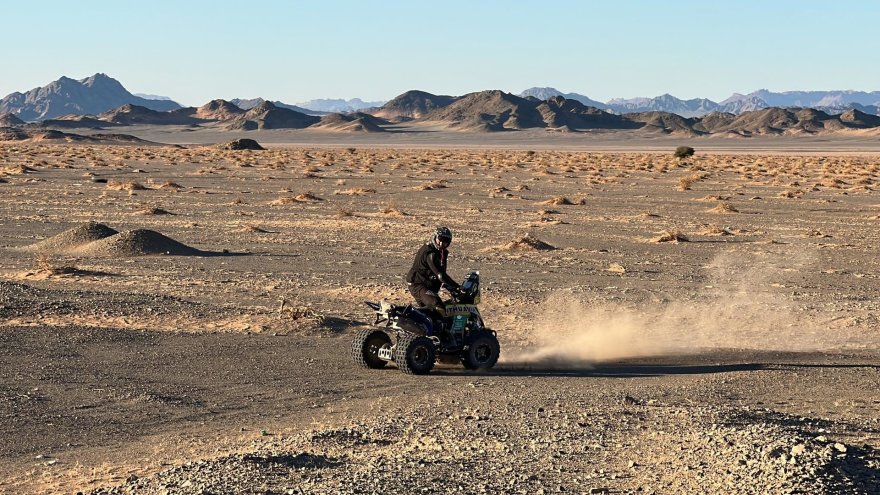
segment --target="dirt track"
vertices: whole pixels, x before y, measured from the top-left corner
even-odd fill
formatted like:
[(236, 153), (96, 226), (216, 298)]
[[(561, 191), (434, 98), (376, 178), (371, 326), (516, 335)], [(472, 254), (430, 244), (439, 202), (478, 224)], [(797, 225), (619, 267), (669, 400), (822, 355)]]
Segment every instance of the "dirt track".
[[(150, 148), (27, 145), (2, 148), (8, 183), (0, 184), (5, 251), (0, 263), (0, 392), (0, 490), (10, 493), (103, 492), (163, 493), (433, 492), (626, 492), (649, 493), (877, 492), (880, 391), (878, 319), (878, 163), (874, 157), (708, 156), (683, 164), (664, 155), (638, 154), (476, 151), (301, 149), (246, 153)], [(346, 358), (350, 333), (369, 318), (363, 299), (406, 300), (400, 279), (416, 247), (437, 223), (448, 223), (456, 233), (451, 271), (458, 277), (478, 267), (486, 280), (482, 313), (501, 338), (505, 359), (496, 371), (478, 376), (447, 367), (428, 377), (410, 378), (393, 369), (371, 372), (354, 369)], [(102, 256), (59, 252), (44, 258), (20, 249), (90, 219), (120, 230), (148, 228), (219, 256)], [(557, 248), (538, 252), (515, 247), (525, 231)], [(650, 242), (669, 229), (687, 236), (689, 243)], [(146, 188), (112, 188), (95, 178), (138, 183)]]

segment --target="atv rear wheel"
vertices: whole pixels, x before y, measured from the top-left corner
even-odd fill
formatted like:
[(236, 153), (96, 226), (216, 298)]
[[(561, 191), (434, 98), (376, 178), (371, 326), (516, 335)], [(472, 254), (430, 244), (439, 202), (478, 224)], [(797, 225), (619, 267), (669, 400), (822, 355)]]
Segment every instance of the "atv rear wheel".
[(429, 373), (434, 366), (436, 361), (436, 351), (433, 341), (427, 337), (408, 334), (404, 334), (400, 336), (394, 349), (394, 360), (398, 367), (405, 373), (415, 375), (421, 375)]
[(391, 347), (391, 338), (384, 331), (372, 329), (361, 329), (355, 336), (352, 342), (351, 351), (351, 356), (355, 363), (363, 368), (377, 369), (382, 368), (386, 365), (387, 361), (381, 359), (378, 355), (379, 350), (385, 346)]
[(495, 334), (480, 331), (473, 336), (467, 349), (462, 351), (461, 362), (467, 369), (474, 370), (487, 370), (493, 367), (498, 361), (500, 354), (500, 345)]

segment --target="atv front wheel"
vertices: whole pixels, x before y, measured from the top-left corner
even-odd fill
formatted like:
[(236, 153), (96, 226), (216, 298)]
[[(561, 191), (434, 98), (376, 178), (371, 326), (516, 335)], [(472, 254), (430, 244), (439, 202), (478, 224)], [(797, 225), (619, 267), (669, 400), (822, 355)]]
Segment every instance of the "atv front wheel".
[(415, 375), (421, 375), (429, 373), (434, 366), (436, 361), (436, 352), (433, 341), (426, 337), (422, 336), (407, 334), (403, 334), (399, 338), (394, 350), (394, 360), (398, 367), (405, 373)]
[(498, 361), (500, 354), (500, 345), (495, 335), (491, 333), (481, 331), (473, 336), (467, 349), (462, 352), (461, 361), (466, 368), (472, 370), (487, 370), (493, 367)]
[(384, 332), (380, 330), (370, 329), (361, 329), (355, 336), (352, 342), (351, 351), (352, 358), (356, 364), (363, 368), (379, 369), (384, 367), (387, 362), (378, 356), (379, 350), (386, 346), (391, 347), (391, 338)]

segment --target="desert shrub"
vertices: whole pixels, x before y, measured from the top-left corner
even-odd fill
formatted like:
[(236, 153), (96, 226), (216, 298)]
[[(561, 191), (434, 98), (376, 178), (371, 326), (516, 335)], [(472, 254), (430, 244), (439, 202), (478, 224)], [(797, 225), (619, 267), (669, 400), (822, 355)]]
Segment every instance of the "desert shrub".
[(675, 149), (674, 156), (677, 158), (682, 159), (687, 158), (694, 155), (695, 151), (692, 147), (686, 146), (680, 146)]

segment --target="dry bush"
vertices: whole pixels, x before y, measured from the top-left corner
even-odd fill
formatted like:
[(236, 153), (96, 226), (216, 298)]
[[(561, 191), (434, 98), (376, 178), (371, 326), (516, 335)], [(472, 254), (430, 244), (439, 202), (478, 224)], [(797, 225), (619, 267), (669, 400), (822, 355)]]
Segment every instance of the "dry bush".
[(723, 227), (716, 225), (709, 225), (705, 230), (700, 233), (703, 235), (713, 235), (728, 236), (735, 235), (735, 232), (731, 228), (727, 227)]
[(354, 216), (354, 214), (351, 210), (344, 207), (338, 204), (335, 208), (336, 213), (334, 214), (338, 218), (345, 218)]
[(37, 170), (22, 164), (18, 164), (5, 167), (2, 171), (2, 173), (8, 175), (18, 175), (30, 173)]
[(557, 248), (527, 233), (524, 235), (496, 248), (497, 249), (511, 251), (544, 251), (555, 250)]
[(709, 210), (710, 213), (727, 214), (731, 213), (735, 213), (739, 211), (734, 207), (728, 203), (722, 202), (715, 207)]
[(40, 254), (35, 259), (35, 266), (37, 274), (52, 276), (63, 275), (67, 275), (80, 273), (79, 269), (71, 265), (57, 264), (46, 254)]
[(560, 205), (573, 205), (574, 203), (566, 197), (558, 196), (560, 197), (555, 197), (545, 201), (541, 202), (540, 204), (559, 206)]
[(694, 201), (705, 202), (726, 201), (731, 199), (730, 196), (712, 195), (706, 195), (706, 196), (694, 200)]
[(440, 189), (448, 187), (445, 180), (436, 180), (434, 181), (428, 182), (420, 185), (416, 187), (416, 190), (424, 191)]
[(622, 265), (618, 263), (612, 263), (606, 270), (612, 273), (623, 274), (627, 272), (626, 268)]
[(310, 202), (323, 201), (323, 199), (314, 195), (310, 192), (307, 192), (296, 195), (294, 199), (299, 202)]
[(390, 203), (383, 205), (380, 209), (380, 213), (387, 215), (396, 216), (404, 216), (408, 215), (399, 208), (394, 204)]
[(662, 232), (656, 237), (651, 240), (651, 242), (656, 243), (662, 243), (669, 242), (674, 243), (685, 242), (689, 242), (690, 240), (686, 235), (674, 229), (670, 229)]
[(376, 189), (358, 188), (351, 188), (344, 190), (337, 190), (332, 194), (337, 195), (360, 196), (369, 194), (376, 193)]
[(692, 185), (697, 182), (705, 178), (707, 176), (702, 173), (696, 173), (685, 176), (679, 179), (678, 190), (685, 191), (690, 190)]
[(111, 190), (128, 191), (130, 192), (138, 190), (144, 190), (149, 189), (141, 184), (135, 181), (121, 181), (112, 179), (107, 182), (107, 189)]

